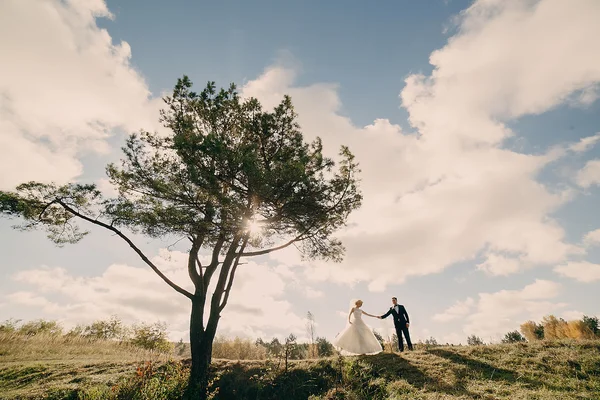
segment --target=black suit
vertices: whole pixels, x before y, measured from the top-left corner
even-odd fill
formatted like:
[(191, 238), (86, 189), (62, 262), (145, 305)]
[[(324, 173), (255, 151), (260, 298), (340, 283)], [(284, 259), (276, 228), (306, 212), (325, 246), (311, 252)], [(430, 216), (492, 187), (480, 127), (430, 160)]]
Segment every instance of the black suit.
[(402, 335), (403, 334), (406, 339), (409, 351), (413, 349), (412, 343), (410, 337), (409, 331), (407, 325), (409, 322), (409, 317), (404, 305), (398, 305), (391, 307), (389, 311), (385, 314), (380, 317), (385, 318), (392, 314), (398, 340), (398, 344), (400, 352), (404, 351), (404, 345)]

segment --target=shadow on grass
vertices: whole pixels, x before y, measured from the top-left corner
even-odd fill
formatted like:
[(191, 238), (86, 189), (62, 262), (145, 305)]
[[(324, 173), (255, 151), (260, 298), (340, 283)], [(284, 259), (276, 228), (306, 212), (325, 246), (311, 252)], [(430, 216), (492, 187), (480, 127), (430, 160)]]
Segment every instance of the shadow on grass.
[(500, 381), (509, 384), (521, 384), (531, 389), (544, 388), (559, 392), (566, 389), (560, 386), (554, 385), (548, 382), (529, 378), (515, 371), (495, 366), (489, 363), (450, 351), (443, 349), (430, 349), (428, 353), (444, 358), (456, 364), (464, 366), (467, 370), (458, 371), (454, 371), (458, 381), (463, 383), (472, 380), (474, 376), (481, 380)]
[(430, 392), (439, 392), (451, 395), (461, 395), (474, 396), (467, 388), (461, 380), (458, 384), (450, 385), (443, 382), (438, 379), (428, 375), (408, 360), (397, 354), (387, 353), (381, 353), (373, 356), (361, 356), (357, 358), (360, 362), (369, 366), (371, 373), (371, 377), (375, 379), (379, 377), (384, 378), (386, 381), (391, 382), (403, 379), (416, 389), (423, 390)]
[(335, 385), (336, 377), (336, 371), (330, 362), (323, 361), (306, 367), (292, 367), (286, 372), (282, 371), (274, 365), (264, 365), (236, 363), (231, 363), (213, 371), (209, 391), (215, 400), (220, 399), (306, 399), (312, 395), (324, 394), (328, 389)]

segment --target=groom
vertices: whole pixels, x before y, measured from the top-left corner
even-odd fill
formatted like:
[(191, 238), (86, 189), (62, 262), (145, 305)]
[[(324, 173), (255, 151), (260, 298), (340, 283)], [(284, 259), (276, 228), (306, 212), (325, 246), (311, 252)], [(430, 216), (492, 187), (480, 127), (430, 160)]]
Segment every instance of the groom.
[(413, 348), (408, 328), (409, 328), (409, 317), (407, 312), (404, 306), (397, 303), (397, 298), (392, 296), (392, 303), (393, 305), (388, 312), (378, 318), (382, 319), (386, 318), (392, 314), (395, 327), (398, 340), (399, 351), (402, 352), (404, 351), (404, 345), (402, 335), (403, 334), (406, 339), (409, 350), (413, 350)]

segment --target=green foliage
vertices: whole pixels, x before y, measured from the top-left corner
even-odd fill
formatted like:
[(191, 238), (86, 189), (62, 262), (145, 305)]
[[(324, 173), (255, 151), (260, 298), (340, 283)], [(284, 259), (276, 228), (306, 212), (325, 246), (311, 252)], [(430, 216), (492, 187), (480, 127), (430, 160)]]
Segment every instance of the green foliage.
[(528, 321), (520, 325), (520, 330), (525, 338), (530, 342), (544, 339), (544, 326), (533, 321)]
[(130, 341), (133, 345), (150, 350), (165, 353), (171, 351), (174, 347), (172, 343), (168, 341), (167, 326), (165, 323), (155, 322), (157, 323), (151, 324), (141, 323), (132, 327), (132, 336)]
[(600, 332), (599, 321), (598, 317), (593, 316), (593, 317), (588, 316), (584, 315), (582, 319), (582, 321), (590, 330), (594, 335), (599, 336), (600, 336)]
[(316, 341), (316, 345), (319, 358), (320, 357), (328, 357), (333, 355), (334, 353), (334, 347), (332, 343), (328, 341), (325, 337), (317, 337)]
[(467, 340), (468, 345), (472, 346), (483, 345), (485, 344), (481, 338), (475, 335), (472, 335), (468, 337)]
[(62, 335), (63, 331), (59, 323), (55, 321), (49, 321), (40, 319), (35, 321), (30, 321), (20, 326), (17, 332), (20, 334), (28, 336), (32, 336), (41, 334), (45, 335), (56, 336)]
[(385, 341), (382, 335), (377, 332), (378, 331), (373, 330), (373, 333), (375, 337), (376, 337), (379, 342), (381, 346), (382, 350), (385, 349)]
[(111, 316), (111, 318), (107, 320), (98, 320), (85, 327), (84, 331), (84, 335), (93, 339), (105, 340), (116, 339), (125, 339), (128, 333), (126, 328), (117, 316)]
[[(176, 291), (192, 300), (193, 315), (190, 332), (192, 349), (200, 349), (211, 344), (215, 336), (220, 316), (227, 303), (240, 258), (261, 255), (293, 245), (300, 249), (304, 258), (342, 261), (345, 247), (333, 234), (345, 224), (350, 213), (361, 205), (362, 196), (358, 187), (358, 165), (349, 149), (342, 145), (336, 163), (323, 155), (321, 139), (305, 144), (290, 97), (286, 96), (272, 111), (264, 111), (257, 99), (241, 99), (234, 86), (218, 91), (211, 81), (201, 93), (193, 92), (191, 80), (185, 76), (175, 86), (172, 95), (164, 98), (166, 108), (161, 111), (161, 122), (171, 133), (142, 132), (130, 135), (122, 149), (124, 156), (120, 163), (107, 165), (106, 171), (111, 183), (118, 191), (118, 197), (104, 200), (95, 185), (69, 183), (63, 186), (34, 182), (20, 184), (13, 193), (0, 191), (0, 214), (9, 217), (19, 217), (25, 222), (19, 227), (24, 230), (45, 229), (50, 239), (59, 245), (78, 242), (88, 233), (79, 228), (77, 221), (83, 220), (108, 230), (124, 240), (157, 275)], [(127, 235), (130, 231), (152, 237), (179, 236), (191, 241), (187, 268), (195, 290), (189, 292), (168, 279), (134, 243)], [(205, 389), (206, 368), (193, 368), (194, 391)], [(86, 332), (90, 337), (107, 338), (114, 333), (101, 324)], [(202, 247), (212, 252), (209, 265), (200, 265), (198, 253)], [(200, 351), (192, 351), (193, 363), (205, 362)], [(202, 318), (209, 293), (212, 293), (206, 321)], [(288, 342), (286, 346), (286, 361), (292, 347)], [(260, 226), (260, 233), (254, 232), (249, 226)], [(211, 280), (216, 272), (216, 284)]]
[(424, 343), (426, 346), (431, 347), (439, 346), (438, 342), (437, 341), (434, 337), (430, 336), (430, 338), (426, 339)]
[(520, 332), (515, 330), (516, 331), (507, 332), (502, 340), (502, 343), (512, 343), (525, 342), (526, 340), (524, 336), (522, 336)]
[(0, 324), (0, 333), (13, 333), (17, 331), (18, 327), (18, 324), (22, 321), (20, 320), (16, 320), (12, 318), (7, 320)]

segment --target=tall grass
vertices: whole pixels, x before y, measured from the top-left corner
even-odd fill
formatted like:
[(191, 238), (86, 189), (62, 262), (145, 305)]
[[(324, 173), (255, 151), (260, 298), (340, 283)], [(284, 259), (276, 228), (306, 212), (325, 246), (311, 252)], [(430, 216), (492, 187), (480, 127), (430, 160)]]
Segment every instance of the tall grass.
[(77, 335), (66, 335), (40, 334), (29, 336), (18, 333), (0, 332), (0, 357), (3, 362), (26, 362), (46, 360), (64, 360), (121, 361), (133, 361), (154, 359), (167, 357), (158, 353), (140, 348), (125, 342), (110, 340), (99, 340)]

